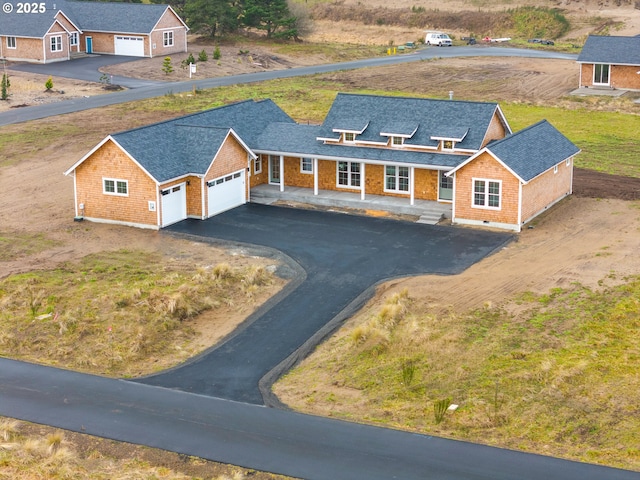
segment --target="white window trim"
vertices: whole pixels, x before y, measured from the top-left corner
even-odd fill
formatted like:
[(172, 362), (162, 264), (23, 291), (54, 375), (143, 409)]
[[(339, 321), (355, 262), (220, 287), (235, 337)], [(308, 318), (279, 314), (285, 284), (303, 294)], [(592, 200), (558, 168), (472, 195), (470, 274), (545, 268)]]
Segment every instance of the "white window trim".
[[(401, 167), (396, 165), (384, 165), (384, 178), (383, 191), (388, 193), (392, 193), (408, 195), (411, 193), (411, 170), (408, 166), (403, 168), (407, 168), (407, 172), (408, 186), (407, 190), (399, 190), (400, 181), (399, 183), (400, 178), (399, 171)], [(387, 173), (387, 167), (395, 167), (395, 179), (396, 189), (389, 189), (387, 186), (387, 177), (389, 176)]]
[[(344, 161), (346, 162), (336, 162), (336, 184), (337, 188), (356, 190), (362, 190), (363, 180), (362, 166), (360, 162)], [(348, 185), (344, 185), (339, 183), (339, 173), (340, 175), (339, 164), (342, 163), (348, 163), (348, 169), (347, 171), (348, 175)], [(352, 183), (353, 177), (353, 173), (351, 170), (351, 164), (358, 164), (360, 167), (360, 171), (356, 173), (359, 175), (360, 181), (360, 185), (355, 187)]]
[[(601, 63), (595, 63), (593, 69), (593, 76), (592, 80), (594, 85), (610, 85), (611, 79), (611, 64)], [(596, 81), (596, 67), (597, 65), (606, 66), (608, 71), (607, 78), (607, 82), (604, 82)]]
[[(503, 191), (502, 186), (502, 180), (482, 178), (472, 178), (472, 185), (471, 206), (472, 208), (498, 211), (501, 210), (502, 204), (502, 195)], [(490, 182), (499, 184), (499, 192), (498, 196), (499, 200), (499, 207), (489, 206), (488, 204), (489, 194), (488, 190)], [(475, 202), (475, 185), (476, 181), (481, 181), (485, 183), (485, 201), (484, 205), (476, 205)]]
[[(455, 144), (456, 142), (452, 140), (442, 140), (441, 147), (442, 151), (454, 151), (455, 149)], [(451, 142), (451, 148), (446, 148), (445, 145), (446, 142)]]
[[(302, 157), (300, 160), (300, 169), (301, 173), (306, 174), (313, 174), (314, 172), (314, 167), (313, 169), (314, 163), (313, 158), (309, 157)], [(306, 160), (308, 161), (310, 166), (310, 170), (305, 170), (304, 167), (304, 161)]]
[[(129, 195), (128, 180), (112, 178), (103, 177), (102, 182), (103, 190), (103, 194), (108, 195), (128, 197)], [(106, 181), (110, 181), (114, 182), (114, 192), (106, 191)], [(127, 193), (118, 193), (118, 183), (123, 183), (126, 185), (126, 189)]]
[(555, 165), (554, 168), (554, 174), (557, 174), (558, 172), (558, 165)]
[[(50, 36), (50, 51), (52, 52), (56, 52), (63, 51), (62, 36), (60, 35)], [(55, 44), (56, 48), (54, 50), (54, 46)]]
[(254, 174), (258, 174), (262, 173), (262, 158), (259, 156), (254, 159)]
[[(398, 148), (403, 146), (404, 144), (404, 137), (400, 136), (391, 136), (391, 142), (390, 140), (391, 147), (393, 147)], [(397, 139), (398, 141), (399, 139), (399, 143), (395, 143)]]
[(70, 41), (70, 46), (78, 46), (79, 44), (79, 37), (78, 32), (71, 32), (69, 37)]
[[(343, 135), (343, 142), (349, 144), (355, 144), (356, 142), (356, 133), (352, 132), (344, 132)], [(351, 140), (347, 140), (347, 135), (353, 135), (353, 139)]]
[[(17, 47), (17, 38), (14, 36), (8, 36), (6, 39), (6, 44), (8, 49), (16, 49)], [(13, 40), (13, 46), (10, 45), (10, 40)]]
[(170, 47), (174, 46), (174, 34), (173, 30), (168, 30), (170, 31), (164, 31), (163, 34), (163, 46), (166, 47)]
[(565, 162), (566, 166), (571, 166), (571, 158), (567, 158)]

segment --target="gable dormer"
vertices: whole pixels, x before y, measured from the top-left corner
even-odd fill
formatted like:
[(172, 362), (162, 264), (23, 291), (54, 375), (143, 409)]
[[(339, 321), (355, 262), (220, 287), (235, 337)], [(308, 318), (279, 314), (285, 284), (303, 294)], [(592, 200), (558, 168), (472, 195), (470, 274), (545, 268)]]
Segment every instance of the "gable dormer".
[(369, 124), (369, 120), (368, 119), (352, 117), (354, 118), (343, 118), (340, 123), (333, 126), (332, 131), (339, 134), (340, 136), (339, 142), (349, 144), (355, 144), (357, 137), (365, 131)]
[(431, 140), (438, 141), (438, 149), (444, 152), (453, 152), (456, 148), (456, 143), (462, 142), (469, 132), (469, 128), (455, 128), (439, 127), (437, 133), (430, 135)]
[(418, 130), (419, 124), (412, 122), (392, 122), (382, 128), (379, 136), (387, 138), (387, 146), (399, 148), (403, 146), (406, 140), (412, 138), (416, 131)]

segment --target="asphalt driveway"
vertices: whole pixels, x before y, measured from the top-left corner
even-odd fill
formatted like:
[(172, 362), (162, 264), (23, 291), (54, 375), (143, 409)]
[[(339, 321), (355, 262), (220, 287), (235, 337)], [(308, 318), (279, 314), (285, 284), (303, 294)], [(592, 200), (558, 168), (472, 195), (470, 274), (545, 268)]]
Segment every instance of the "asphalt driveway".
[(445, 275), (457, 274), (504, 246), (514, 238), (511, 234), (461, 228), (425, 225), (384, 219), (252, 204), (248, 204), (205, 221), (187, 220), (168, 228), (169, 232), (196, 236), (208, 240), (260, 245), (282, 252), (298, 264), (304, 272), (299, 274), (288, 295), (267, 311), (262, 311), (250, 318), (239, 332), (222, 344), (179, 368), (153, 376), (137, 380), (143, 383), (249, 403), (274, 405), (277, 401), (269, 395), (271, 383), (298, 357), (302, 357), (368, 299), (374, 292), (374, 285), (385, 279), (426, 273)]
[[(142, 60), (138, 57), (109, 55), (91, 55), (91, 56), (79, 58), (74, 60), (44, 64), (19, 63), (11, 65), (12, 70), (88, 81), (95, 82), (100, 82), (100, 78), (103, 74), (98, 70), (104, 66)], [(151, 86), (162, 85), (164, 82), (137, 79), (119, 76), (111, 76), (110, 81), (113, 84), (132, 89)]]

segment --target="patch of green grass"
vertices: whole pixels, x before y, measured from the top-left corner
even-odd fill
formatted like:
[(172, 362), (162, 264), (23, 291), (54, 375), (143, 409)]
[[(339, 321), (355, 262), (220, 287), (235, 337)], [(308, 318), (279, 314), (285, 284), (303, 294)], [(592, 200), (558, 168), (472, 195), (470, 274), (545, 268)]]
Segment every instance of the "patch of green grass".
[(640, 177), (640, 142), (638, 142), (638, 133), (640, 129), (640, 115), (633, 115), (614, 112), (595, 111), (584, 109), (573, 109), (505, 103), (501, 107), (508, 119), (513, 130), (517, 131), (545, 118), (579, 147), (583, 151), (576, 158), (576, 166), (612, 174)]
[(0, 261), (10, 261), (46, 250), (58, 244), (58, 243), (48, 238), (43, 234), (24, 234), (9, 232), (0, 232)]
[(14, 126), (4, 126), (0, 132), (0, 167), (10, 166), (26, 158), (33, 157), (46, 148), (64, 143), (72, 136), (77, 135), (85, 130), (83, 126), (66, 123), (62, 121), (49, 125), (44, 125), (31, 122)]
[(194, 334), (188, 321), (202, 312), (215, 307), (250, 304), (257, 288), (272, 283), (273, 276), (262, 267), (233, 268), (226, 264), (209, 267), (181, 264), (178, 260), (166, 258), (156, 253), (123, 250), (88, 256), (77, 263), (67, 263), (56, 269), (13, 275), (0, 281), (0, 355), (37, 362), (41, 362), (88, 372), (129, 376), (153, 371), (159, 358), (168, 357), (180, 362), (192, 353), (188, 345)]
[[(328, 409), (332, 415), (511, 448), (640, 470), (640, 454), (636, 447), (640, 418), (636, 413), (640, 398), (640, 378), (637, 373), (640, 362), (640, 277), (632, 277), (623, 285), (596, 291), (577, 285), (564, 289), (555, 289), (544, 295), (525, 294), (527, 310), (515, 317), (498, 308), (484, 308), (463, 314), (437, 314), (424, 310), (407, 296), (392, 299), (367, 321), (332, 338), (300, 366), (281, 381), (286, 389), (295, 389), (296, 381), (314, 377), (316, 391), (334, 392), (329, 405), (320, 405), (321, 410)], [(456, 412), (446, 412), (441, 419), (434, 419), (433, 402), (449, 399), (460, 407)], [(394, 322), (381, 323), (384, 311), (400, 302), (403, 306)], [(314, 397), (313, 405), (305, 403), (303, 397), (297, 408), (317, 407), (323, 399)], [(411, 382), (407, 382), (407, 359), (411, 359)], [(318, 384), (317, 378), (326, 378), (331, 385)]]

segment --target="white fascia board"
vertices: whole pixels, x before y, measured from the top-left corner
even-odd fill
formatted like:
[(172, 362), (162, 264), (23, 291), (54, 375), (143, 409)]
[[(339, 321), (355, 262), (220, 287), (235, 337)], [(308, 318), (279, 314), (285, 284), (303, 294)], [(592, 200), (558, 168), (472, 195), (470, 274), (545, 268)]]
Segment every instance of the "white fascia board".
[(445, 170), (450, 167), (440, 165), (430, 164), (429, 165), (406, 162), (375, 160), (366, 159), (354, 157), (343, 157), (322, 155), (320, 156), (311, 154), (292, 152), (271, 151), (263, 150), (257, 150), (257, 154), (280, 156), (298, 158), (316, 158), (319, 160), (342, 162), (348, 162), (363, 163), (373, 165), (392, 165), (412, 167), (430, 170)]
[[(234, 128), (229, 128), (229, 132), (241, 145), (249, 154), (254, 160), (257, 156), (252, 150), (241, 138), (233, 129)], [(225, 136), (225, 142), (227, 137), (228, 138), (229, 133), (226, 138)]]
[(474, 155), (473, 155), (463, 162), (445, 174), (447, 177), (451, 175), (472, 161), (484, 152), (488, 153), (492, 157), (510, 173), (523, 184), (527, 183), (518, 175), (507, 165), (503, 161), (490, 151), (489, 147), (485, 147)]
[(581, 152), (581, 150), (579, 150), (576, 154), (572, 155), (561, 160), (549, 168), (540, 173), (534, 177), (527, 181), (522, 181), (523, 185), (527, 185), (528, 183), (532, 182), (541, 176), (555, 168), (556, 166), (560, 166), (562, 164), (566, 162), (566, 160), (570, 158), (573, 159), (573, 157)]
[(92, 149), (66, 171), (62, 173), (66, 176), (73, 172), (74, 170), (108, 141), (113, 138), (110, 135), (106, 137)]
[(342, 133), (347, 133), (362, 134), (367, 128), (370, 122), (366, 122), (368, 123), (360, 130), (342, 129), (333, 128), (332, 130), (333, 132)]
[(413, 136), (419, 127), (417, 127), (409, 134), (402, 134), (386, 132), (380, 132), (380, 135), (389, 137), (393, 136), (395, 137), (410, 138)]
[(67, 21), (76, 28), (76, 29), (79, 33), (83, 33), (82, 29), (72, 21), (71, 20), (61, 9), (55, 16), (60, 15), (64, 16)]

